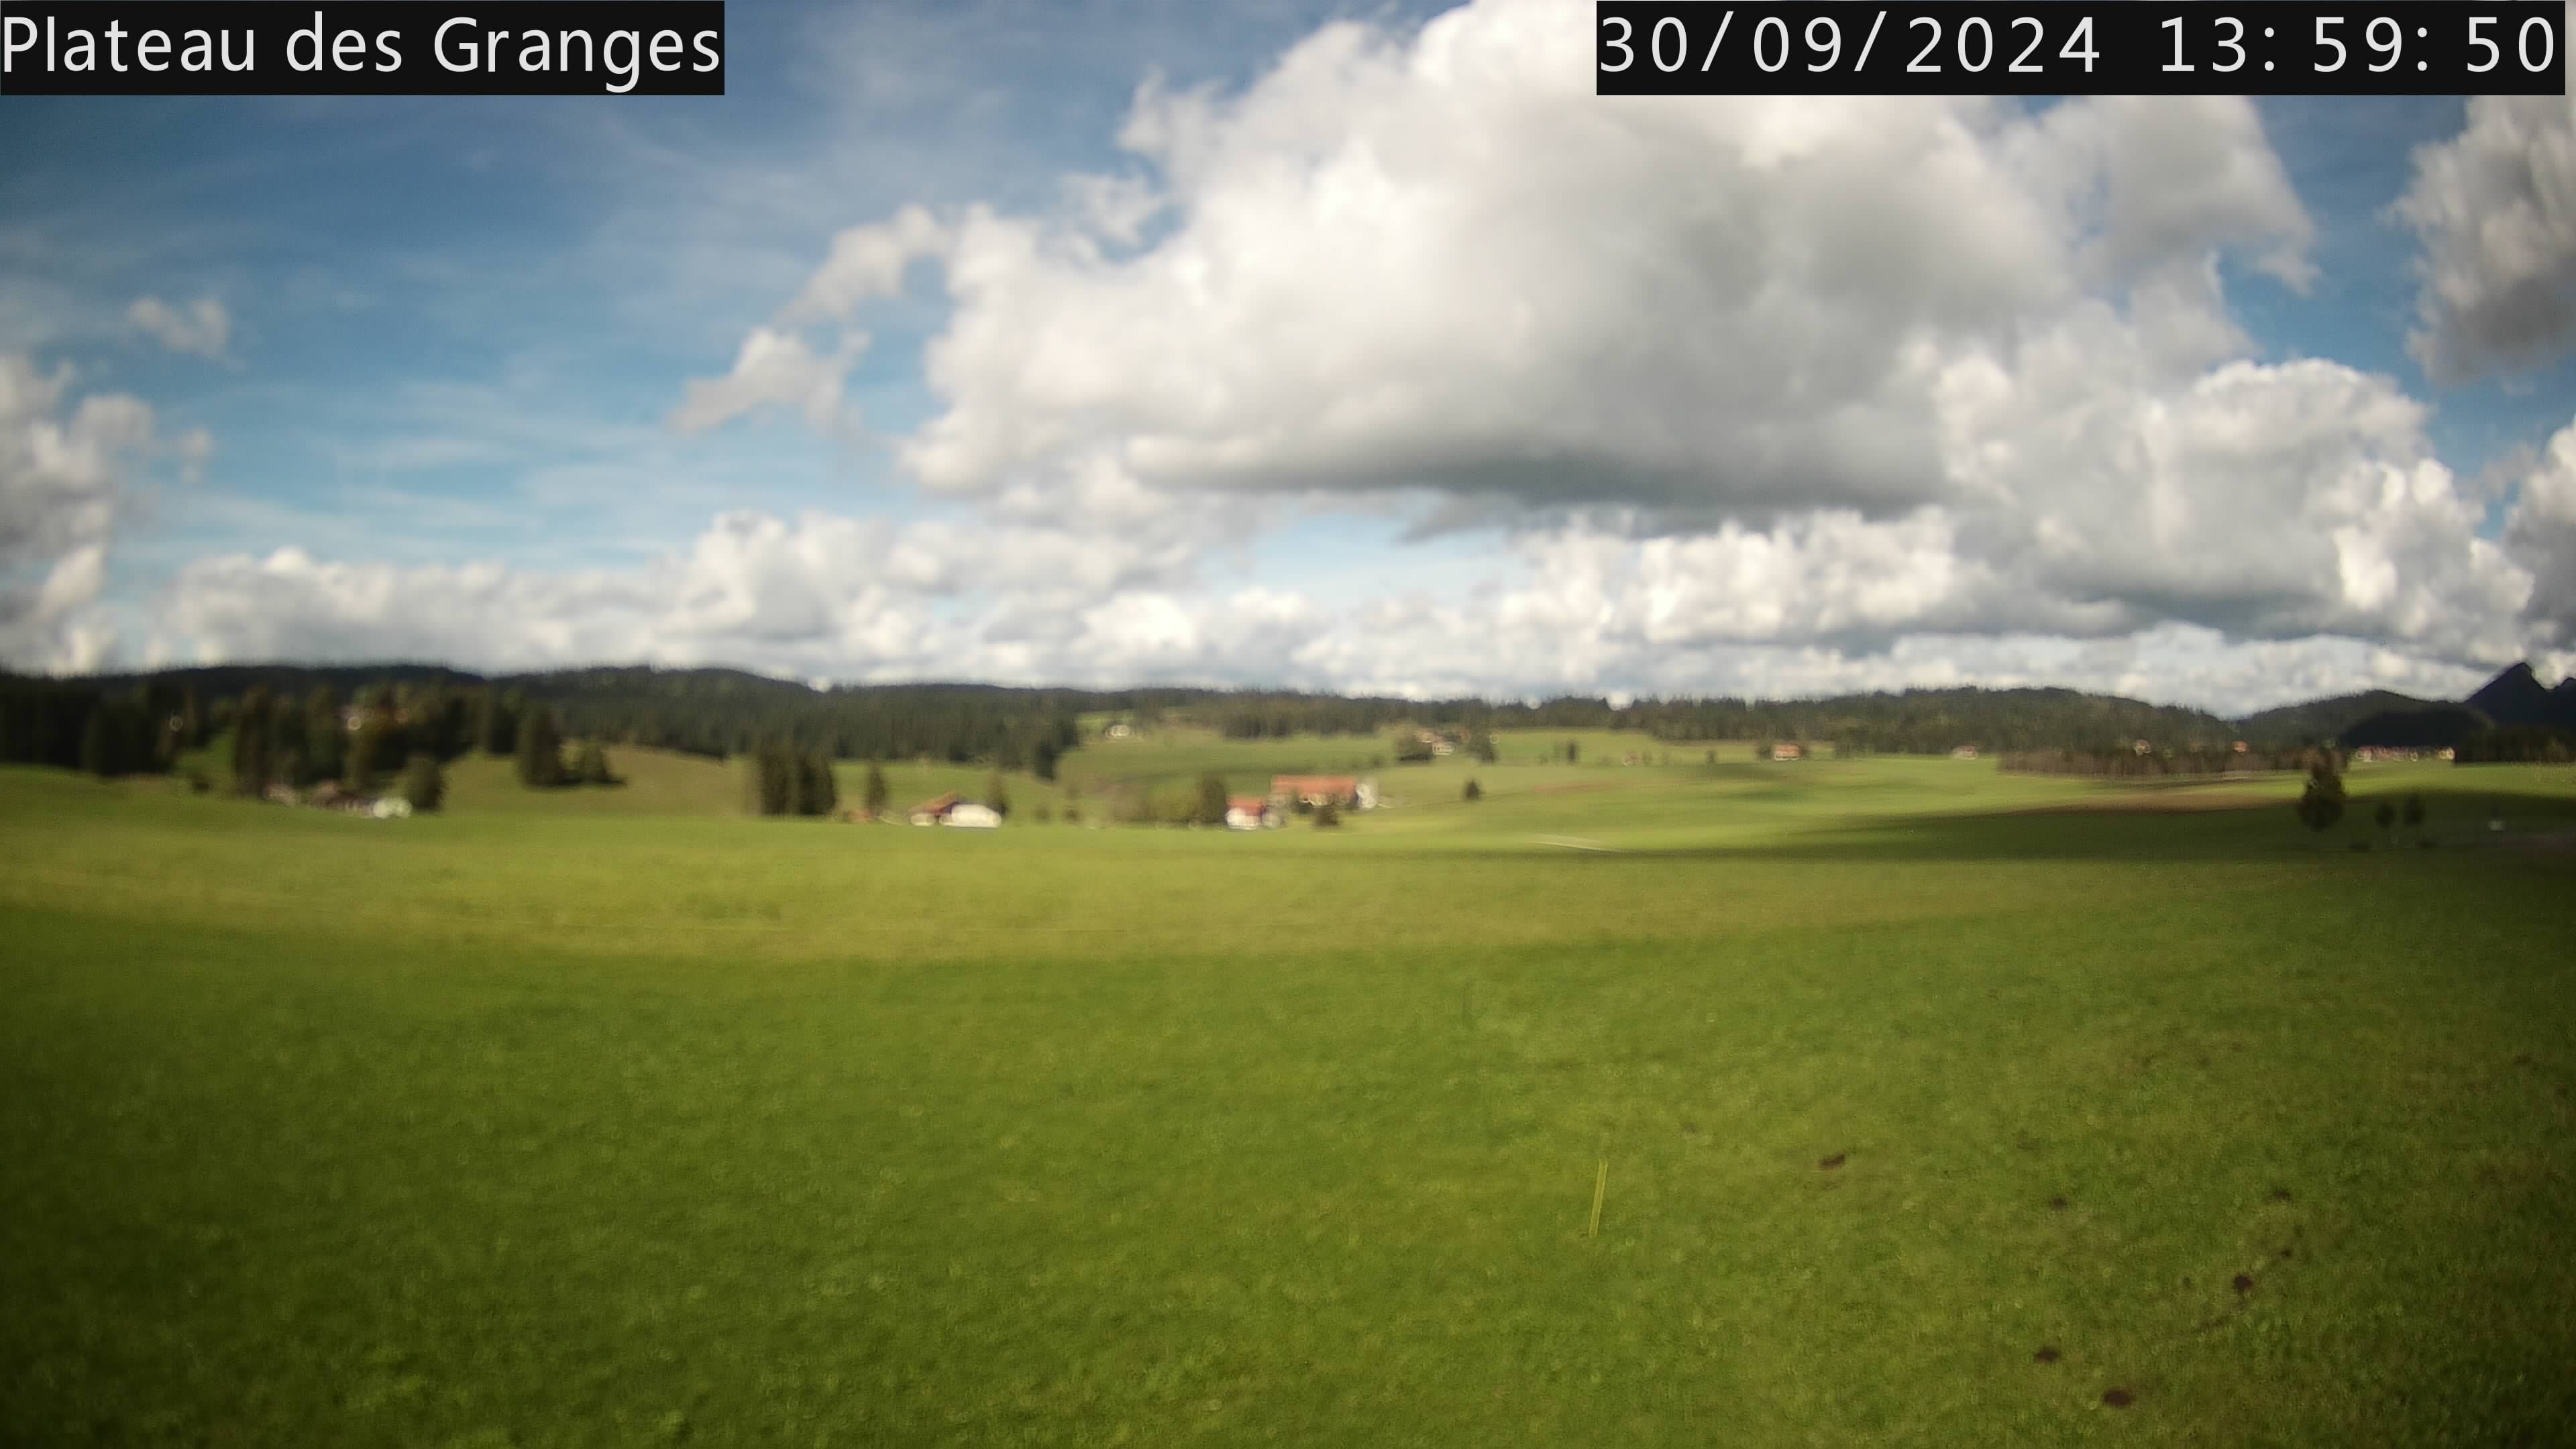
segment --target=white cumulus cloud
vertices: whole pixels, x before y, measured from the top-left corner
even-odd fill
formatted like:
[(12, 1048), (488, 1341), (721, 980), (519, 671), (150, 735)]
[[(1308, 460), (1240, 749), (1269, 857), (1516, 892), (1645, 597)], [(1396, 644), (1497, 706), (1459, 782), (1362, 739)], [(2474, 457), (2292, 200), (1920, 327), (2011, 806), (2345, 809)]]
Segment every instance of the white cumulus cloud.
[(2409, 340), (2417, 359), (2439, 377), (2462, 378), (2546, 361), (2576, 340), (2576, 100), (2562, 97), (2474, 97), (2468, 101), (2467, 122), (2460, 136), (2417, 152), (2412, 182), (2395, 211), (2421, 238), (2419, 328)]

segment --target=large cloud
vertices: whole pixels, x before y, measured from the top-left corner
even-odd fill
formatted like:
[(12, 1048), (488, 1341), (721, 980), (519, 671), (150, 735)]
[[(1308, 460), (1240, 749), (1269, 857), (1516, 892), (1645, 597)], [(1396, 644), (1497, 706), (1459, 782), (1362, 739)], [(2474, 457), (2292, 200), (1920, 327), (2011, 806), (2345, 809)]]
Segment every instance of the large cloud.
[(319, 560), (300, 549), (209, 557), (188, 564), (154, 604), (155, 649), (176, 658), (448, 659), (505, 667), (594, 662), (743, 663), (792, 671), (883, 678), (948, 674), (1047, 678), (1046, 641), (1071, 639), (1066, 622), (1091, 616), (1096, 647), (1123, 648), (1124, 615), (1097, 615), (1105, 601), (1165, 599), (1195, 588), (1197, 549), (1168, 514), (1154, 527), (1075, 531), (1044, 524), (893, 523), (811, 513), (792, 521), (747, 510), (720, 515), (689, 547), (637, 568), (545, 572), (491, 564), (415, 567)]
[[(2486, 673), (2329, 636), (2233, 644), (2213, 631), (2168, 624), (2081, 640), (2051, 634), (1914, 632), (1869, 655), (1810, 641), (1832, 618), (1838, 572), (1867, 607), (1910, 618), (1945, 587), (1937, 550), (1904, 537), (1859, 538), (1871, 526), (1848, 520), (1784, 538), (1630, 539), (1603, 532), (1535, 536), (1466, 589), (1403, 589), (1358, 603), (1326, 601), (1301, 590), (1207, 578), (1183, 541), (1023, 524), (1000, 529), (742, 513), (720, 516), (689, 548), (640, 568), (547, 572), (488, 565), (419, 568), (320, 561), (298, 550), (203, 559), (183, 570), (160, 602), (152, 650), (170, 660), (442, 658), (485, 668), (535, 668), (607, 661), (740, 664), (798, 677), (879, 680), (930, 678), (1114, 686), (1153, 681), (1511, 697), (1559, 692), (1794, 695), (1913, 685), (2051, 683), (2238, 710), (2374, 685), (2456, 696)], [(1726, 566), (1760, 574), (1752, 613), (1711, 620), (1707, 610), (1747, 608), (1729, 595), (1693, 592), (1708, 548), (1734, 551)]]
[(2437, 377), (2459, 378), (2546, 361), (2576, 341), (2576, 99), (2557, 97), (2472, 97), (2464, 131), (2453, 140), (2418, 151), (2413, 180), (2396, 211), (2422, 238), (2420, 328), (2410, 340), (2415, 355)]
[(1979, 98), (1612, 100), (1592, 95), (1580, 9), (1542, 0), (1481, 0), (1402, 38), (1352, 24), (1320, 31), (1239, 96), (1143, 90), (1122, 135), (1136, 174), (1076, 179), (1053, 215), (905, 212), (845, 234), (779, 326), (850, 325), (922, 256), (940, 260), (954, 311), (926, 361), (943, 408), (903, 446), (912, 474), (937, 492), (1025, 497), (1075, 477), (1122, 476), (1153, 496), (1299, 493), (1353, 501), (1431, 497), (1430, 525), (1499, 521), (1537, 531), (1558, 598), (1523, 607), (1591, 621), (1597, 653), (1626, 637), (1666, 647), (1748, 642), (1876, 651), (1912, 633), (2118, 637), (2173, 623), (2255, 640), (2350, 636), (2470, 664), (2513, 658), (2532, 577), (2476, 532), (2478, 512), (2424, 441), (2423, 410), (2388, 380), (2325, 361), (2269, 362), (2254, 354), (2221, 295), (2220, 258), (2232, 253), (2290, 287), (2307, 285), (2312, 227), (2249, 104), (2238, 98), (2083, 98), (2036, 111)]
[(92, 394), (73, 401), (74, 374), (67, 366), (45, 373), (24, 355), (0, 354), (0, 664), (21, 668), (85, 668), (100, 662), (114, 638), (113, 631), (83, 613), (101, 594), (109, 550), (121, 521), (134, 504), (136, 474), (156, 456), (173, 451), (190, 466), (203, 459), (211, 443), (201, 431), (170, 441), (160, 437), (152, 408), (128, 394)]
[(2542, 638), (2576, 664), (2576, 422), (2555, 435), (2522, 483), (2506, 529), (2506, 544), (2530, 569), (2538, 584), (2529, 609)]

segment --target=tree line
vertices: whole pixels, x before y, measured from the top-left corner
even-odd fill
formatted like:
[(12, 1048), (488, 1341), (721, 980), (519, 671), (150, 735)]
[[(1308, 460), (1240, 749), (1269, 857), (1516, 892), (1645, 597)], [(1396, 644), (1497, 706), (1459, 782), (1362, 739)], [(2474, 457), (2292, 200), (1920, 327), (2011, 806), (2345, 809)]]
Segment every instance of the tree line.
[(2090, 750), (2032, 750), (2007, 752), (1998, 759), (1998, 768), (2004, 772), (2120, 778), (2192, 777), (2306, 769), (2320, 749), (2268, 749), (2237, 752), (2230, 748), (2136, 751), (2133, 744)]
[[(1060, 758), (1082, 744), (1081, 714), (1204, 725), (1236, 739), (1379, 734), (1398, 725), (1429, 725), (1471, 739), (1501, 730), (1607, 729), (1674, 744), (1741, 739), (1830, 739), (1845, 753), (1945, 753), (1964, 744), (2002, 755), (2103, 755), (2104, 761), (2028, 766), (2105, 773), (2187, 771), (2240, 738), (2274, 754), (2324, 742), (2314, 730), (2385, 699), (2362, 695), (2328, 708), (2275, 710), (2234, 723), (2206, 712), (2061, 689), (1949, 689), (1870, 693), (1802, 701), (1564, 696), (1544, 701), (1428, 700), (1176, 687), (1126, 690), (1031, 689), (942, 683), (816, 687), (739, 670), (617, 667), (482, 677), (440, 666), (396, 664), (376, 666), (214, 666), (69, 680), (0, 674), (0, 759), (119, 773), (158, 769), (226, 727), (255, 688), (271, 700), (273, 745), (284, 773), (330, 774), (352, 741), (331, 742), (309, 727), (312, 699), (391, 699), (393, 720), (376, 719), (362, 768), (423, 752), (447, 760), (468, 747), (503, 756), (516, 752), (520, 722), (543, 715), (558, 737), (668, 749), (712, 758), (747, 757), (769, 747), (839, 759), (926, 759), (1055, 777)], [(2459, 741), (2462, 759), (2551, 759), (2553, 736), (2481, 730)], [(2180, 765), (2112, 764), (2109, 742), (2144, 738)], [(304, 701), (303, 729), (279, 712), (282, 700)], [(579, 761), (560, 767), (566, 779), (584, 777)]]

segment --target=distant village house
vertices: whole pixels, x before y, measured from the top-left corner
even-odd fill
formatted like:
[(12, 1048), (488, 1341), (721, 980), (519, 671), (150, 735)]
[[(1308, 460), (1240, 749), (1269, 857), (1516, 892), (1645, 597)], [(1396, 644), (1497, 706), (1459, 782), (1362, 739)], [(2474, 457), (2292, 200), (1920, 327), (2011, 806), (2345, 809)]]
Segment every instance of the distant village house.
[(1273, 806), (1284, 810), (1300, 805), (1313, 808), (1330, 801), (1338, 808), (1373, 809), (1378, 801), (1376, 782), (1349, 776), (1319, 776), (1281, 775), (1273, 778), (1269, 799)]
[(986, 829), (999, 827), (1003, 816), (988, 806), (967, 800), (952, 791), (924, 802), (909, 813), (910, 822), (917, 826), (943, 826)]

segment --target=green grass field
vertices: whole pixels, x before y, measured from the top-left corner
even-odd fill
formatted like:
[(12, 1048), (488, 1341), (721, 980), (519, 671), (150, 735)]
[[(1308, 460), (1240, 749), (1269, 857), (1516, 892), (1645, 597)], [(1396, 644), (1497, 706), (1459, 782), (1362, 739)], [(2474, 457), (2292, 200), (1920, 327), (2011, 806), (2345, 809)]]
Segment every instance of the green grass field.
[[(529, 795), (493, 760), (463, 764), (446, 815), (383, 823), (23, 769), (0, 771), (0, 1444), (325, 1445), (2384, 1445), (2558, 1443), (2576, 1420), (2576, 989), (2567, 926), (2576, 772), (2515, 767), (2357, 769), (2347, 823), (2320, 839), (2292, 821), (2290, 780), (2158, 788), (2010, 776), (1949, 759), (1755, 765), (1747, 748), (1671, 748), (1671, 764), (1537, 764), (1543, 735), (1504, 740), (1502, 762), (1378, 770), (1396, 804), (1327, 832), (1025, 826), (976, 833), (743, 818), (728, 766), (619, 751), (626, 788)], [(1068, 756), (1068, 781), (1257, 779), (1382, 743), (1151, 737)], [(2422, 791), (2437, 848), (2377, 840), (2371, 808)], [(896, 804), (956, 783), (906, 766)]]

